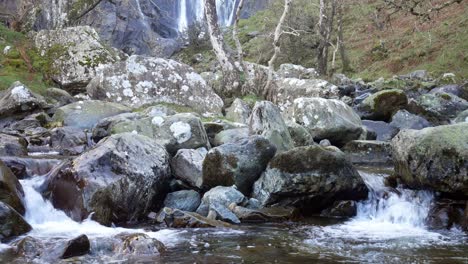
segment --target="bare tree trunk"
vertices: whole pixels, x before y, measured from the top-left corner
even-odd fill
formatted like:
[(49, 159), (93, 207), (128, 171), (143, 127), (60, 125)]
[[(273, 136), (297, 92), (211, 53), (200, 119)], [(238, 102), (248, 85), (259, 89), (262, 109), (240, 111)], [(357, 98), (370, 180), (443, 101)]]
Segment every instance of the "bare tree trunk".
[(320, 11), (318, 27), (318, 34), (320, 39), (317, 51), (317, 69), (320, 75), (327, 75), (328, 65), (328, 52), (330, 44), (330, 39), (333, 31), (334, 19), (336, 11), (336, 0), (320, 0)]
[(273, 43), (274, 49), (274, 53), (268, 63), (268, 76), (266, 84), (264, 88), (263, 95), (266, 98), (271, 97), (272, 84), (274, 72), (274, 65), (277, 58), (281, 50), (280, 43), (280, 39), (284, 32), (283, 31), (282, 27), (285, 20), (290, 10), (290, 8), (292, 0), (285, 0), (283, 13), (279, 21), (275, 30)]
[(343, 0), (339, 0), (338, 9), (338, 20), (337, 37), (338, 41), (337, 41), (339, 49), (341, 59), (342, 63), (342, 72), (346, 72), (350, 71), (350, 62), (346, 52), (346, 49), (345, 42), (343, 34), (343, 30), (344, 12), (345, 4)]
[[(240, 41), (238, 35), (238, 26), (241, 14), (242, 9), (244, 4), (244, 0), (240, 0), (236, 11), (235, 16), (233, 27), (232, 37), (235, 43), (237, 51), (238, 57), (238, 61), (239, 65), (238, 66), (241, 73), (242, 74), (247, 74), (246, 69), (248, 68), (244, 65), (243, 56), (243, 49)], [(243, 84), (242, 87), (242, 94), (247, 94), (251, 91), (249, 91), (250, 87), (247, 86), (249, 85)]]
[(210, 39), (214, 52), (221, 67), (223, 74), (223, 84), (224, 89), (222, 92), (224, 96), (229, 97), (235, 96), (235, 95), (240, 93), (239, 88), (241, 88), (239, 71), (235, 65), (233, 60), (230, 55), (226, 52), (224, 40), (223, 35), (220, 28), (218, 24), (218, 17), (216, 7), (216, 0), (204, 0), (205, 12)]

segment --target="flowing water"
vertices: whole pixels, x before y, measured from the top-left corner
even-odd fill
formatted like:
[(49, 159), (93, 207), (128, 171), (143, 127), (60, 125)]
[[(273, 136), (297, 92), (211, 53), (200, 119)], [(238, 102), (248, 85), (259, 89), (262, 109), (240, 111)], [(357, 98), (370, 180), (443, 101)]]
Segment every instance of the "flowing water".
[[(61, 211), (54, 209), (50, 202), (43, 199), (37, 189), (44, 182), (44, 177), (40, 176), (21, 181), (25, 192), (26, 219), (34, 228), (28, 235), (53, 243), (85, 234), (91, 239), (92, 253), (77, 259), (83, 263), (151, 263), (155, 262), (170, 263), (299, 263), (319, 261), (323, 263), (349, 262), (354, 263), (468, 263), (468, 239), (465, 233), (457, 229), (442, 231), (432, 231), (427, 229), (424, 223), (433, 199), (433, 194), (426, 191), (415, 191), (398, 188), (393, 190), (383, 186), (385, 173), (360, 171), (362, 176), (371, 191), (368, 199), (358, 204), (357, 216), (349, 220), (341, 220), (316, 217), (299, 222), (275, 223), (244, 225), (231, 229), (189, 229), (149, 231), (145, 229), (130, 229), (105, 227), (91, 220), (78, 223), (72, 220)], [(103, 249), (107, 240), (122, 232), (144, 233), (163, 242), (168, 248), (166, 252), (160, 256), (139, 256), (117, 255)], [(21, 264), (24, 260), (14, 258), (8, 245), (0, 244), (0, 263), (15, 262)], [(33, 262), (44, 263), (48, 262), (42, 259)]]
[[(187, 30), (188, 26), (195, 22), (199, 22), (203, 20), (204, 16), (204, 6), (203, 1), (199, 0), (181, 0), (178, 4), (178, 8), (177, 27), (179, 32), (183, 32)], [(219, 25), (223, 27), (231, 26), (233, 23), (236, 10), (239, 0), (216, 0), (216, 3), (218, 18)]]

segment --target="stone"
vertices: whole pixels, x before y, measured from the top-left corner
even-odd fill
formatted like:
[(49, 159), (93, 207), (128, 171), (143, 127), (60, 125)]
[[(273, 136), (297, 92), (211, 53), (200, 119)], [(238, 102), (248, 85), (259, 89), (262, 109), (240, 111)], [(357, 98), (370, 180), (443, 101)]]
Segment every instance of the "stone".
[(234, 187), (217, 186), (211, 189), (203, 195), (202, 202), (197, 210), (200, 215), (207, 216), (211, 206), (216, 203), (221, 206), (223, 206), (227, 208), (233, 203), (237, 205), (246, 206), (249, 202), (247, 198), (240, 192)]
[(407, 129), (412, 129), (419, 130), (431, 126), (431, 124), (425, 119), (424, 118), (417, 115), (412, 114), (405, 110), (400, 110), (394, 114), (391, 119), (390, 126), (396, 127), (400, 130)]
[(20, 214), (23, 215), (25, 214), (25, 208), (23, 200), (24, 198), (24, 192), (22, 187), (20, 183), (16, 177), (10, 169), (6, 166), (4, 162), (0, 160), (0, 201), (10, 206)]
[(468, 122), (468, 110), (466, 110), (458, 114), (458, 116), (454, 119), (454, 123), (459, 123)]
[(435, 94), (425, 94), (410, 102), (408, 110), (413, 113), (424, 116), (428, 120), (432, 123), (437, 124), (447, 124), (461, 112), (468, 109), (468, 102), (465, 100), (457, 96), (452, 94), (442, 93), (437, 93)]
[(37, 111), (47, 107), (47, 103), (45, 101), (41, 96), (34, 93), (29, 90), (30, 89), (20, 82), (16, 81), (7, 90), (0, 95), (0, 120), (6, 118), (14, 116), (18, 116), (21, 118), (35, 111)]
[(164, 201), (164, 207), (181, 210), (183, 211), (194, 212), (199, 206), (201, 202), (201, 198), (199, 193), (195, 191), (191, 190), (183, 190), (179, 191), (173, 192), (167, 195)]
[(468, 196), (468, 133), (466, 133), (468, 127), (468, 123), (461, 123), (457, 124), (441, 126), (419, 130), (403, 130), (392, 140), (393, 158), (395, 165), (395, 172), (401, 178), (402, 183), (412, 188), (434, 190), (455, 197), (460, 197), (466, 199)]
[(62, 106), (73, 103), (77, 100), (76, 99), (66, 91), (58, 88), (48, 88), (45, 94), (48, 100), (52, 99), (56, 102), (54, 105), (59, 107)]
[(28, 145), (27, 141), (23, 138), (0, 133), (0, 156), (26, 156), (28, 153), (27, 147)]
[(147, 235), (142, 233), (128, 234), (123, 233), (118, 235), (117, 237), (120, 241), (114, 247), (115, 253), (120, 253), (120, 254), (140, 256), (149, 255), (158, 255), (164, 253), (166, 249), (163, 243), (156, 239), (152, 238)]
[(195, 188), (201, 189), (203, 186), (203, 178), (202, 174), (203, 162), (207, 153), (206, 149), (180, 149), (175, 156), (171, 159), (171, 166), (174, 177), (183, 181), (191, 186)]
[(140, 56), (131, 56), (128, 60), (107, 66), (100, 71), (87, 87), (87, 91), (91, 98), (112, 102), (116, 102), (134, 108), (139, 108), (145, 105), (160, 103), (165, 103), (188, 107), (192, 108), (199, 113), (204, 115), (219, 114), (223, 106), (223, 102), (219, 96), (215, 94), (211, 88), (206, 84), (205, 80), (190, 67), (172, 60)]
[(29, 130), (32, 130), (42, 128), (42, 127), (47, 125), (51, 120), (49, 116), (45, 113), (44, 112), (40, 112), (38, 113), (32, 114), (27, 116), (22, 119), (17, 121), (10, 124), (8, 128), (13, 130), (18, 131), (23, 133)]
[(336, 201), (332, 206), (326, 209), (321, 212), (321, 216), (335, 218), (350, 218), (356, 216), (357, 212), (357, 203), (354, 201)]
[(31, 231), (32, 228), (21, 215), (17, 212), (11, 207), (4, 202), (0, 201), (0, 241), (2, 242), (13, 237), (19, 236)]
[(301, 212), (309, 214), (319, 212), (333, 203), (338, 200), (361, 200), (367, 197), (368, 190), (363, 180), (357, 171), (347, 159), (345, 154), (339, 151), (331, 151), (317, 145), (313, 146), (301, 147), (276, 155), (272, 160), (266, 170), (259, 179), (255, 182), (252, 194), (252, 197), (260, 201), (263, 206), (279, 205), (284, 206), (292, 206), (300, 209)]
[(390, 141), (399, 131), (399, 129), (391, 124), (381, 121), (363, 120), (362, 123), (366, 129), (367, 133), (371, 133), (376, 135), (376, 140), (381, 141)]
[(210, 150), (203, 161), (203, 184), (206, 188), (210, 188), (218, 186), (229, 186), (236, 185), (239, 191), (246, 195), (250, 193), (252, 186), (266, 167), (271, 158), (276, 154), (276, 148), (267, 140), (260, 136), (253, 136), (249, 138), (238, 142), (225, 144)]
[(32, 259), (41, 257), (41, 256), (45, 251), (45, 246), (41, 240), (30, 236), (26, 236), (26, 237), (16, 241), (11, 245), (15, 247), (15, 254), (18, 256), (24, 257), (28, 259)]
[(291, 116), (293, 121), (305, 127), (315, 140), (319, 141), (323, 139), (329, 139), (333, 145), (341, 146), (352, 140), (358, 139), (363, 131), (362, 121), (356, 112), (342, 101), (332, 99), (316, 98), (300, 98), (295, 100), (293, 105), (291, 108)]
[(348, 143), (343, 147), (343, 151), (346, 153), (353, 164), (374, 165), (392, 165), (392, 155), (391, 157), (392, 150), (390, 142), (377, 141), (369, 140), (356, 140)]
[(249, 131), (251, 135), (260, 135), (264, 137), (270, 141), (276, 148), (278, 152), (286, 151), (294, 147), (291, 136), (287, 127), (281, 115), (280, 109), (271, 102), (267, 101), (259, 101), (261, 102), (256, 102), (251, 115), (248, 122), (249, 126)]
[(53, 149), (59, 151), (63, 155), (69, 156), (78, 155), (84, 152), (88, 145), (88, 138), (86, 133), (82, 129), (74, 127), (58, 127), (60, 128), (55, 128), (51, 130), (50, 141), (50, 147)]
[(245, 127), (241, 127), (243, 128), (236, 128), (224, 130), (216, 134), (213, 141), (213, 146), (220, 146), (224, 144), (230, 143), (234, 143), (241, 140), (248, 138), (250, 133), (249, 132), (249, 128)]
[(87, 236), (85, 235), (81, 235), (77, 237), (66, 242), (66, 244), (62, 254), (60, 258), (62, 259), (66, 259), (78, 256), (87, 255), (90, 251), (90, 242)]
[(242, 223), (256, 223), (261, 222), (284, 221), (289, 221), (294, 220), (298, 218), (298, 213), (296, 209), (291, 207), (274, 207), (254, 209), (236, 205), (234, 203), (229, 206), (229, 208), (238, 218)]
[(300, 65), (288, 64), (281, 64), (279, 69), (277, 72), (278, 76), (282, 78), (286, 78), (307, 79), (313, 79), (319, 76), (319, 75), (315, 69), (311, 68), (306, 68)]
[(338, 87), (332, 84), (327, 81), (318, 79), (306, 79), (308, 80), (293, 78), (281, 78), (276, 81), (277, 88), (272, 92), (273, 101), (277, 103), (282, 112), (284, 111), (294, 104), (294, 101), (299, 98), (319, 97), (329, 99), (339, 99), (340, 97), (339, 91)]
[(364, 100), (358, 107), (359, 111), (361, 111), (363, 118), (381, 121), (388, 121), (392, 117), (394, 113), (403, 108), (408, 104), (408, 99), (404, 91), (397, 89), (391, 89), (389, 90), (383, 90), (371, 95)]
[(130, 109), (127, 107), (119, 104), (113, 103), (94, 100), (88, 101), (81, 101), (74, 103), (66, 105), (57, 109), (53, 117), (53, 121), (61, 124), (65, 126), (73, 127), (83, 129), (90, 129), (96, 125), (99, 121), (107, 117), (114, 116), (121, 113), (130, 112)]
[(124, 133), (111, 136), (103, 140), (96, 146), (75, 159), (71, 163), (66, 162), (59, 166), (50, 173), (43, 187), (45, 197), (51, 200), (54, 207), (62, 210), (75, 220), (80, 221), (88, 217), (93, 212), (92, 218), (102, 224), (106, 225), (127, 223), (144, 217), (153, 207), (157, 207), (157, 201), (162, 202), (169, 188), (169, 183), (171, 176), (169, 162), (169, 156), (164, 147), (147, 137), (130, 133)]
[(251, 109), (249, 105), (241, 99), (237, 98), (236, 98), (230, 107), (226, 109), (226, 118), (234, 122), (242, 123), (247, 125), (248, 119), (251, 113)]
[(216, 219), (226, 222), (236, 224), (240, 224), (241, 222), (237, 216), (226, 206), (223, 204), (216, 202), (212, 201), (209, 208), (210, 210), (215, 212), (217, 216)]
[(465, 203), (458, 201), (453, 201), (444, 199), (437, 202), (433, 205), (428, 214), (426, 221), (426, 225), (433, 229), (444, 229), (449, 230), (455, 227), (463, 227), (464, 223), (464, 215)]
[(288, 129), (295, 147), (306, 146), (313, 145), (314, 141), (312, 136), (308, 130), (303, 126), (293, 122), (287, 122)]
[(42, 30), (36, 34), (34, 40), (36, 48), (40, 51), (42, 56), (52, 60), (51, 78), (64, 89), (73, 94), (84, 92), (87, 85), (96, 74), (97, 68), (103, 65), (115, 63), (121, 59), (117, 52), (107, 47), (102, 43), (98, 34), (92, 27), (86, 26), (80, 26), (76, 27), (68, 27), (55, 30)]
[(210, 219), (193, 212), (186, 212), (176, 209), (167, 208), (163, 208), (158, 216), (168, 227), (173, 228), (199, 228), (222, 227), (231, 227), (229, 224), (224, 222), (213, 219)]

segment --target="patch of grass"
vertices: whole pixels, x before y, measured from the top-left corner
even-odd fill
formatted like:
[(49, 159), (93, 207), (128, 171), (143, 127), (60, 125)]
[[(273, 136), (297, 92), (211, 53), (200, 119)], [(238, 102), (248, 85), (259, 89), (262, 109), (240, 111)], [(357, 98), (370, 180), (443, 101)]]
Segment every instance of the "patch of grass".
[[(13, 82), (18, 81), (22, 82), (33, 91), (38, 93), (43, 94), (50, 85), (46, 78), (48, 70), (53, 60), (53, 56), (41, 56), (33, 46), (32, 41), (27, 38), (25, 34), (13, 31), (0, 24), (0, 90), (4, 90), (10, 87)], [(4, 50), (8, 45), (11, 50), (6, 54), (4, 54)]]

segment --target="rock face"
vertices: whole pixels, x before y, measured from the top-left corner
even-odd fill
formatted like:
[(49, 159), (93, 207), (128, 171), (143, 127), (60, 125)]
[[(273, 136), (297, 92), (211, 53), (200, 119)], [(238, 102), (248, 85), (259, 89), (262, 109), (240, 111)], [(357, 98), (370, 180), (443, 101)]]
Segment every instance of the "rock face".
[(255, 184), (252, 194), (252, 197), (259, 200), (262, 205), (266, 206), (276, 204), (287, 206), (293, 206), (302, 209), (302, 211), (310, 214), (319, 211), (337, 200), (357, 200), (366, 198), (368, 190), (358, 172), (346, 158), (343, 152), (330, 151), (320, 146), (301, 147), (279, 154), (272, 159), (267, 169)]
[(253, 136), (248, 139), (232, 143), (225, 144), (210, 150), (207, 155), (203, 163), (203, 183), (208, 189), (217, 186), (227, 186), (236, 185), (239, 190), (246, 195), (250, 194), (251, 188), (253, 184), (258, 178), (267, 165), (271, 158), (275, 155), (276, 149), (268, 140), (260, 136)]
[(95, 125), (101, 120), (107, 117), (114, 116), (121, 113), (130, 112), (130, 109), (127, 107), (119, 104), (113, 103), (94, 100), (88, 101), (81, 101), (64, 106), (57, 109), (53, 117), (54, 122), (58, 122), (65, 126), (83, 129), (90, 129)]
[(177, 152), (177, 154), (172, 158), (171, 163), (172, 171), (175, 177), (183, 181), (191, 186), (196, 188), (201, 189), (203, 185), (203, 179), (202, 172), (203, 162), (205, 158), (207, 151), (204, 149), (182, 149)]
[(358, 107), (361, 112), (362, 110), (363, 117), (367, 119), (380, 120), (387, 121), (391, 118), (393, 114), (407, 105), (408, 101), (406, 95), (402, 90), (396, 89), (392, 89), (388, 90), (384, 90), (371, 95), (364, 100)]
[(62, 165), (55, 173), (51, 173), (45, 184), (45, 194), (52, 202), (55, 207), (63, 210), (75, 220), (82, 220), (94, 211), (93, 218), (102, 224), (123, 223), (136, 220), (147, 214), (151, 208), (157, 206), (156, 202), (166, 194), (170, 178), (169, 157), (165, 149), (150, 138), (129, 133), (122, 134), (114, 135), (102, 141), (94, 148), (73, 160), (71, 166)]
[(0, 156), (26, 156), (28, 151), (27, 152), (27, 148), (28, 144), (26, 140), (22, 138), (0, 133)]
[(400, 177), (404, 184), (414, 188), (427, 188), (457, 197), (468, 198), (468, 136), (468, 123), (461, 123), (459, 124), (427, 128), (420, 130), (405, 130), (399, 133), (392, 141), (393, 153), (393, 157), (395, 164), (396, 173)]
[(100, 66), (109, 63), (113, 63), (121, 59), (116, 51), (102, 44), (97, 33), (92, 27), (86, 26), (79, 27), (72, 27), (54, 30), (46, 30), (38, 32), (35, 37), (35, 46), (40, 50), (42, 55), (53, 61), (51, 72), (52, 72), (51, 78), (60, 85), (60, 87), (72, 93), (76, 93), (83, 92), (87, 85), (96, 74), (96, 69)]
[(338, 99), (340, 96), (338, 87), (324, 80), (316, 79), (312, 79), (308, 80), (292, 78), (286, 78), (284, 79), (280, 79), (276, 81), (277, 88), (274, 92), (273, 97), (273, 101), (277, 103), (281, 110), (283, 111), (290, 107), (296, 99), (304, 97), (318, 97), (330, 99)]
[(288, 150), (294, 147), (292, 139), (288, 129), (281, 115), (279, 108), (272, 103), (268, 101), (262, 101), (256, 103), (249, 118), (249, 133), (252, 135), (260, 135), (264, 137), (269, 140), (272, 144), (276, 146), (277, 151), (280, 152)]
[(25, 212), (25, 208), (23, 202), (24, 193), (21, 184), (11, 170), (0, 160), (0, 201), (10, 206), (15, 210), (23, 216)]
[(15, 82), (2, 94), (0, 94), (0, 119), (10, 117), (14, 115), (18, 115), (27, 114), (40, 109), (47, 105), (42, 97), (31, 92), (25, 85), (20, 82)]
[(323, 139), (328, 139), (335, 145), (341, 146), (352, 140), (358, 139), (363, 131), (362, 123), (360, 117), (355, 113), (353, 109), (341, 101), (332, 99), (314, 98), (299, 98), (294, 101), (291, 114), (294, 121), (306, 128), (317, 142)]
[(24, 234), (28, 232), (32, 229), (30, 225), (26, 222), (22, 216), (12, 208), (6, 204), (0, 201), (0, 240), (2, 242), (6, 239)]
[(86, 89), (92, 98), (113, 102), (117, 102), (134, 108), (138, 108), (144, 105), (160, 103), (167, 103), (190, 107), (202, 114), (216, 113), (220, 113), (223, 103), (220, 97), (215, 94), (211, 88), (207, 86), (205, 80), (190, 67), (172, 60), (168, 60), (157, 58), (138, 56), (132, 56), (126, 61), (117, 63), (103, 68), (91, 82)]

